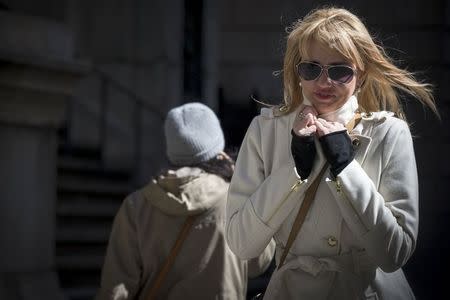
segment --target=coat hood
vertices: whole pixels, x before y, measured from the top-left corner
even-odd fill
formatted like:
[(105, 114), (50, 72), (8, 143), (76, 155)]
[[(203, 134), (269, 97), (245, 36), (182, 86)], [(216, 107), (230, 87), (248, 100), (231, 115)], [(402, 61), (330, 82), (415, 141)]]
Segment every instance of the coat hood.
[(226, 198), (229, 183), (217, 175), (207, 173), (198, 168), (184, 167), (176, 170), (169, 170), (160, 175), (143, 188), (143, 193), (146, 200), (166, 214), (179, 216), (199, 214), (217, 205)]

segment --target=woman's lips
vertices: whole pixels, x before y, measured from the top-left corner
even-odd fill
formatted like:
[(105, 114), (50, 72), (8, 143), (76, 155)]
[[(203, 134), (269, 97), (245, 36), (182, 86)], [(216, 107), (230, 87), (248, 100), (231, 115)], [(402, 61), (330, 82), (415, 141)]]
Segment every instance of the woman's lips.
[(314, 92), (314, 96), (321, 100), (326, 100), (330, 99), (334, 97), (332, 93), (326, 92)]

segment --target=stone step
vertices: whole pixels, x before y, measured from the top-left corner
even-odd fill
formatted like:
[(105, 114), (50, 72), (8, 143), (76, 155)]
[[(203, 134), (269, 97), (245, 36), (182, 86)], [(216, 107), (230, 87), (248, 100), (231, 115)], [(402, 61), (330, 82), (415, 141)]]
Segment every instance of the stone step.
[(89, 255), (81, 253), (82, 254), (72, 253), (67, 253), (63, 255), (56, 255), (56, 265), (58, 269), (63, 270), (69, 270), (73, 271), (78, 270), (101, 270), (104, 260), (104, 254), (100, 255), (95, 255), (91, 254)]
[[(58, 159), (61, 159), (65, 157), (70, 157), (82, 159), (86, 159), (90, 161), (94, 161), (101, 162), (101, 154), (102, 152), (100, 146), (81, 146), (70, 144), (67, 139), (68, 132), (70, 128), (62, 126), (58, 131), (59, 136), (58, 143)], [(66, 124), (67, 127), (70, 124)]]
[(84, 196), (77, 196), (72, 197), (66, 196), (59, 198), (57, 209), (57, 216), (62, 217), (101, 217), (103, 218), (108, 217), (113, 218), (119, 210), (122, 200), (108, 200), (100, 198), (101, 199), (94, 199)]
[(112, 169), (105, 169), (99, 159), (93, 158), (79, 157), (67, 155), (59, 155), (58, 162), (58, 174), (75, 174), (92, 177), (97, 177), (127, 181), (131, 179), (131, 174), (130, 170)]
[(98, 289), (98, 286), (75, 286), (77, 287), (63, 288), (63, 290), (65, 295), (71, 300), (90, 300), (94, 299), (95, 296)]
[(113, 180), (105, 178), (92, 178), (79, 176), (75, 175), (65, 174), (59, 176), (58, 181), (57, 187), (59, 192), (79, 194), (104, 195), (108, 195), (121, 198), (130, 193), (134, 190), (133, 186), (129, 183), (125, 182), (121, 180)]
[(70, 269), (62, 268), (57, 270), (60, 276), (60, 285), (65, 289), (87, 286), (99, 286), (101, 277), (101, 268), (91, 269), (84, 269), (80, 268)]
[(69, 300), (92, 300), (100, 284), (100, 276), (109, 237), (113, 220), (125, 197), (134, 190), (130, 182), (129, 172), (118, 170), (104, 170), (95, 152), (81, 152), (77, 150), (80, 155), (73, 155), (69, 153), (75, 149), (67, 149), (60, 151), (58, 161), (58, 200), (56, 208), (57, 218), (55, 254), (56, 252), (56, 265), (63, 290)]
[(87, 172), (88, 171), (96, 171), (99, 169), (101, 169), (102, 165), (99, 159), (94, 159), (77, 157), (66, 155), (59, 155), (58, 159), (57, 164), (58, 169), (69, 170), (82, 170)]
[(111, 230), (111, 224), (107, 225), (98, 225), (94, 226), (91, 224), (79, 224), (77, 225), (63, 225), (57, 226), (56, 233), (56, 244), (61, 243), (83, 244), (84, 243), (107, 243)]

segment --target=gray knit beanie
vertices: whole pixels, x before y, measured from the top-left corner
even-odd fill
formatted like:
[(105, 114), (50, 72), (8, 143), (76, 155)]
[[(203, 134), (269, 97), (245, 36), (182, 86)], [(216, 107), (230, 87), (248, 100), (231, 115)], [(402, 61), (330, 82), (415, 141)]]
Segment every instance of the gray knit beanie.
[(170, 110), (166, 116), (165, 123), (166, 152), (169, 160), (172, 164), (179, 166), (188, 165), (192, 165), (212, 159), (224, 149), (225, 142), (223, 132), (221, 128), (220, 123), (214, 112), (204, 104), (195, 102), (196, 103), (188, 103)]

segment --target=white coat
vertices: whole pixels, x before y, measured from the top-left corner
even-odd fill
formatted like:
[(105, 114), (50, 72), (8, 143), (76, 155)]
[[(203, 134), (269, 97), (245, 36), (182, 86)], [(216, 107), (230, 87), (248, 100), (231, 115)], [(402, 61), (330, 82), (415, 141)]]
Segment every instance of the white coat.
[[(408, 125), (388, 112), (364, 114), (362, 120), (350, 133), (355, 149), (355, 158), (336, 178), (332, 178), (328, 169), (322, 178), (313, 203), (283, 266), (274, 272), (263, 299), (414, 299), (414, 295), (401, 269), (411, 256), (415, 248), (418, 229), (418, 188), (417, 173), (412, 140)], [(283, 115), (275, 108), (262, 110), (261, 115), (254, 118), (245, 137), (238, 156), (235, 172), (229, 189), (227, 207), (227, 240), (232, 251), (242, 259), (249, 259), (260, 254), (273, 238), (276, 242), (276, 260), (278, 264), (305, 192), (326, 161), (319, 142), (315, 140), (317, 154), (312, 171), (307, 180), (298, 177), (290, 148), (292, 127), (296, 113)], [(357, 99), (353, 97), (336, 113), (339, 121), (348, 122), (357, 107)]]

